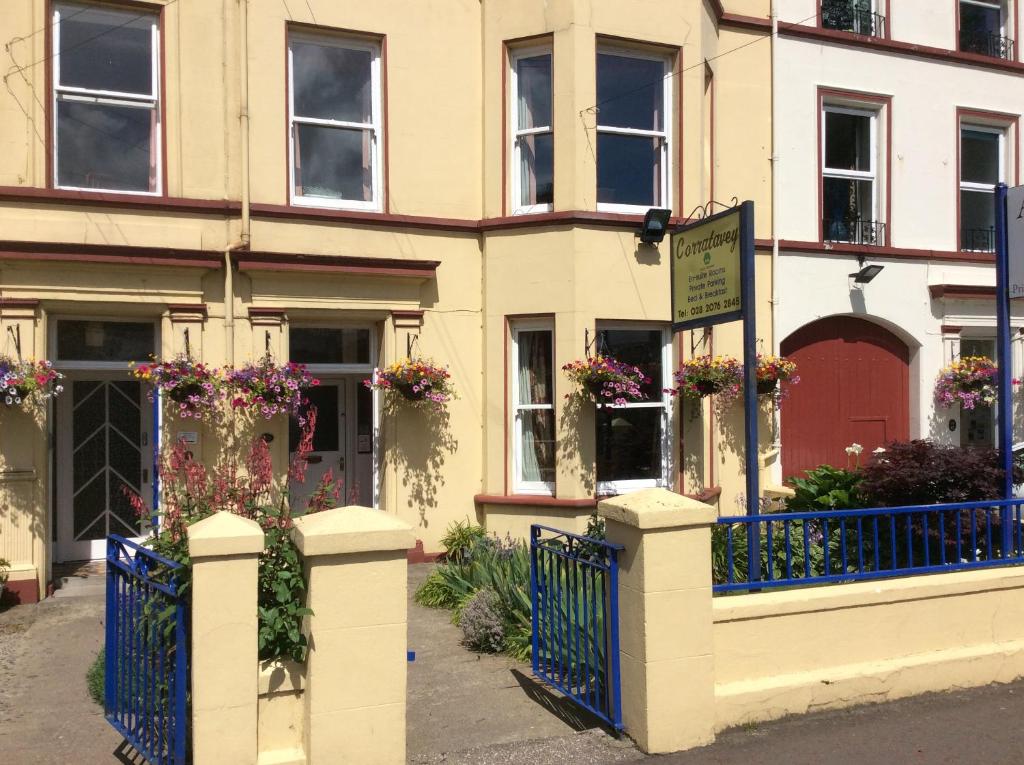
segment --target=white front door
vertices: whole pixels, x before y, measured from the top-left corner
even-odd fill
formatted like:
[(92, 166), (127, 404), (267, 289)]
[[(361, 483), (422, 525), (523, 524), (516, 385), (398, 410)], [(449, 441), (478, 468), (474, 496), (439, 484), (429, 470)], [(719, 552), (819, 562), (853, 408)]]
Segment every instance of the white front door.
[(105, 538), (112, 533), (139, 540), (150, 526), (149, 518), (137, 517), (125, 490), (137, 493), (147, 506), (151, 506), (153, 458), (151, 448), (153, 435), (152, 408), (146, 399), (141, 383), (128, 377), (126, 373), (103, 374), (94, 372), (69, 375), (63, 395), (56, 399), (57, 421), (56, 470), (58, 486), (56, 512), (57, 536), (57, 561), (98, 559), (105, 557)]
[[(307, 390), (308, 408), (316, 407), (317, 413), (316, 427), (304, 481), (289, 479), (289, 503), (294, 514), (303, 514), (308, 507), (310, 497), (314, 494), (328, 470), (341, 487), (340, 496), (330, 502), (331, 506), (355, 504), (371, 506), (373, 501), (373, 465), (372, 394), (361, 383), (361, 377), (346, 376), (322, 381), (320, 386)], [(293, 419), (290, 425), (290, 453), (294, 454), (300, 438), (300, 427)]]
[[(316, 408), (316, 426), (313, 436), (312, 450), (307, 457), (307, 467), (304, 481), (297, 481), (293, 476), (289, 482), (289, 503), (295, 515), (306, 512), (310, 498), (315, 492), (329, 470), (335, 479), (344, 481), (347, 469), (345, 428), (346, 406), (346, 380), (324, 381), (321, 385), (306, 392), (309, 403), (306, 409)], [(300, 431), (298, 423), (294, 419), (290, 424), (290, 453), (294, 453), (299, 441)]]

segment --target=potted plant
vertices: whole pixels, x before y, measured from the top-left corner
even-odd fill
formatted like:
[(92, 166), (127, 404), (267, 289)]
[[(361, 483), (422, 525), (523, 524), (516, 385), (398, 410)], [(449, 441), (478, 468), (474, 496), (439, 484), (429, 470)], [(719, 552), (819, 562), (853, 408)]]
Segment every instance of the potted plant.
[(433, 360), (418, 358), (405, 358), (383, 369), (375, 369), (373, 377), (364, 380), (364, 385), (369, 388), (400, 396), (405, 400), (415, 405), (430, 408), (441, 408), (456, 395), (451, 383), (451, 375), (447, 369), (436, 364)]
[(776, 392), (781, 381), (787, 381), (791, 383), (798, 383), (800, 378), (796, 375), (797, 365), (786, 357), (757, 354), (757, 394), (762, 395), (768, 395)]
[(44, 400), (58, 395), (64, 390), (58, 381), (64, 377), (53, 368), (52, 363), (46, 360), (33, 361), (29, 360), (16, 360), (0, 355), (0, 398), (7, 407), (19, 406), (33, 399)]
[(0, 602), (2, 602), (6, 584), (9, 575), (10, 563), (5, 558), (0, 558)]
[(149, 383), (152, 387), (148, 394), (149, 401), (153, 400), (153, 391), (158, 389), (171, 402), (174, 414), (184, 419), (215, 420), (219, 414), (219, 404), (223, 397), (224, 381), (220, 370), (211, 368), (184, 355), (179, 355), (170, 360), (134, 365), (132, 372), (136, 378)]
[(711, 396), (717, 396), (721, 402), (726, 403), (736, 398), (741, 391), (743, 379), (743, 368), (739, 361), (733, 357), (704, 355), (683, 361), (673, 376), (676, 387), (667, 391), (674, 395), (682, 395), (688, 398), (698, 399)]
[(621, 406), (631, 402), (643, 401), (646, 397), (640, 386), (651, 383), (651, 379), (645, 375), (639, 367), (620, 362), (612, 357), (599, 355), (580, 360), (575, 360), (564, 365), (562, 369), (568, 378), (579, 386), (589, 400), (596, 402), (600, 405)]
[(243, 409), (267, 419), (282, 413), (294, 415), (302, 422), (301, 407), (305, 402), (304, 389), (320, 385), (320, 381), (309, 374), (304, 365), (292, 361), (279, 366), (268, 353), (258, 361), (249, 363), (238, 369), (230, 369), (225, 376), (233, 409)]
[(996, 401), (997, 393), (994, 382), (997, 372), (997, 365), (989, 358), (982, 356), (968, 356), (955, 361), (940, 371), (935, 386), (934, 395), (935, 403), (948, 408), (959, 403), (963, 409), (970, 410), (979, 406), (988, 407)]

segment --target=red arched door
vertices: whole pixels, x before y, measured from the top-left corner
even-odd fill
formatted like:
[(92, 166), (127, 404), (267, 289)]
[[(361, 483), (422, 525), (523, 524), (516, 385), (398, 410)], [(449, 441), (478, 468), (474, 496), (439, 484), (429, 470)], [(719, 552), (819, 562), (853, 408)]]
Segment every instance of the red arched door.
[(874, 323), (854, 317), (831, 317), (808, 324), (787, 338), (781, 345), (781, 352), (797, 364), (800, 383), (791, 387), (781, 412), (782, 473), (787, 478), (822, 464), (844, 467), (847, 463), (846, 447), (854, 443), (863, 445), (862, 463), (872, 450), (894, 440), (906, 440), (909, 436), (909, 354), (907, 346), (889, 331)]

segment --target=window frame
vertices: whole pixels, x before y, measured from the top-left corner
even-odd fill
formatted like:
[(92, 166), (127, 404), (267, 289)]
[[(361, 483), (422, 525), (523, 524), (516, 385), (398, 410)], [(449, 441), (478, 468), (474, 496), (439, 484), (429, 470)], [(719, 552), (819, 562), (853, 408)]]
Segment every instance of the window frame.
[[(286, 43), (286, 64), (289, 203), (294, 206), (357, 211), (379, 212), (383, 211), (383, 170), (384, 152), (382, 70), (383, 45), (381, 41), (366, 37), (316, 33), (289, 28)], [(371, 122), (365, 123), (296, 116), (295, 111), (294, 62), (292, 44), (295, 40), (369, 52), (371, 56)], [(370, 131), (371, 199), (366, 201), (304, 196), (296, 192), (296, 170), (295, 139), (297, 123), (330, 128)]]
[(367, 363), (303, 363), (309, 373), (319, 376), (349, 374), (372, 374), (375, 369), (375, 360), (378, 352), (376, 328), (370, 324), (343, 324), (327, 322), (290, 322), (286, 328), (288, 339), (288, 360), (292, 361), (291, 333), (295, 330), (310, 329), (360, 330), (369, 332), (369, 350)]
[[(50, 93), (48, 103), (52, 117), (50, 128), (50, 173), (49, 182), (54, 189), (92, 193), (141, 195), (158, 197), (164, 195), (164, 142), (163, 137), (164, 119), (161, 83), (163, 70), (161, 38), (162, 24), (162, 11), (148, 7), (133, 9), (93, 2), (56, 2), (52, 4), (50, 20), (51, 51)], [(58, 105), (61, 101), (86, 103), (135, 108), (145, 108), (153, 111), (155, 119), (153, 130), (151, 164), (154, 180), (152, 191), (62, 185), (59, 181), (58, 135), (60, 122)], [(119, 91), (93, 89), (61, 85), (60, 27), (62, 10), (92, 8), (111, 12), (136, 13), (139, 18), (151, 15), (151, 93), (144, 95)]]
[[(1001, 37), (1008, 38), (1009, 27), (1010, 7), (1008, 0), (958, 0), (957, 5), (957, 23), (958, 31), (961, 27), (962, 13), (962, 9), (965, 4), (988, 9), (996, 9), (999, 13), (1000, 21), (1000, 25), (999, 29)], [(959, 50), (960, 42), (958, 33), (957, 47)]]
[[(992, 250), (966, 249), (964, 239), (963, 212), (963, 192), (967, 192), (991, 194), (994, 198), (997, 183), (1006, 181), (1008, 161), (1007, 155), (1008, 129), (1004, 127), (975, 123), (961, 119), (959, 123), (958, 140), (958, 197), (957, 201), (958, 217), (958, 227), (957, 231), (958, 251), (965, 252), (994, 252), (994, 245)], [(998, 135), (998, 157), (999, 165), (997, 182), (991, 185), (963, 180), (963, 136), (965, 131), (969, 131)]]
[[(553, 318), (518, 319), (510, 323), (510, 366), (511, 374), (510, 397), (510, 408), (512, 440), (512, 493), (518, 495), (555, 496), (557, 482), (533, 481), (521, 480), (523, 459), (522, 446), (523, 420), (521, 412), (549, 410), (555, 418), (555, 323)], [(519, 333), (535, 331), (548, 331), (551, 336), (551, 388), (551, 404), (520, 404), (519, 361)], [(555, 454), (555, 467), (557, 476), (557, 448)]]
[[(821, 171), (820, 186), (823, 201), (825, 178), (856, 181), (870, 181), (872, 185), (871, 216), (868, 220), (875, 224), (889, 222), (881, 220), (881, 208), (879, 194), (879, 173), (878, 128), (881, 110), (864, 107), (849, 106), (825, 102), (820, 115), (822, 139), (820, 148), (821, 156)], [(829, 168), (827, 164), (827, 151), (828, 141), (827, 118), (828, 113), (835, 113), (868, 118), (870, 127), (869, 146), (869, 155), (871, 167), (869, 171), (852, 170), (837, 168)], [(822, 209), (822, 222), (826, 210)]]
[(54, 315), (48, 323), (48, 344), (51, 350), (54, 367), (61, 371), (126, 371), (131, 369), (133, 364), (146, 360), (142, 359), (131, 361), (98, 361), (67, 359), (59, 355), (58, 326), (61, 321), (76, 321), (95, 322), (103, 324), (123, 323), (144, 324), (153, 324), (153, 354), (160, 354), (163, 339), (161, 321), (152, 315), (124, 316), (114, 317), (103, 314), (95, 315), (71, 313)]
[[(632, 330), (641, 331), (660, 330), (662, 338), (662, 381), (656, 388), (662, 391), (661, 399), (632, 403), (619, 407), (607, 407), (614, 409), (633, 409), (660, 408), (662, 412), (661, 475), (655, 479), (628, 479), (601, 481), (597, 479), (595, 458), (595, 490), (597, 495), (615, 495), (647, 488), (671, 488), (672, 447), (673, 397), (665, 391), (671, 387), (672, 361), (672, 334), (669, 326), (659, 323), (620, 321), (599, 321), (596, 327), (597, 335), (606, 330)], [(594, 440), (596, 456), (597, 450), (597, 430), (595, 417)], [(606, 406), (598, 403), (598, 407)]]
[(598, 194), (596, 183), (599, 171), (596, 147), (601, 133), (637, 137), (662, 138), (661, 160), (662, 168), (660, 188), (661, 200), (644, 205), (596, 202), (596, 211), (633, 214), (643, 214), (653, 208), (671, 209), (673, 204), (672, 191), (673, 161), (673, 128), (677, 106), (676, 100), (673, 96), (673, 68), (674, 54), (618, 44), (599, 42), (596, 48), (595, 61), (595, 83), (596, 87), (597, 56), (607, 54), (662, 62), (664, 68), (663, 83), (664, 127), (662, 131), (600, 125), (599, 107), (595, 119), (595, 146), (594, 150), (595, 164), (595, 201)]
[[(521, 162), (522, 158), (521, 138), (537, 135), (552, 135), (552, 145), (554, 138), (554, 59), (553, 44), (550, 42), (509, 49), (509, 123), (508, 127), (511, 141), (510, 190), (512, 203), (510, 206), (512, 215), (534, 214), (554, 211), (554, 203), (526, 205), (521, 204), (522, 194)], [(518, 75), (517, 66), (520, 59), (529, 58), (547, 54), (551, 60), (551, 124), (541, 127), (520, 129), (518, 125)], [(552, 147), (552, 182), (554, 187), (554, 180), (553, 145)]]

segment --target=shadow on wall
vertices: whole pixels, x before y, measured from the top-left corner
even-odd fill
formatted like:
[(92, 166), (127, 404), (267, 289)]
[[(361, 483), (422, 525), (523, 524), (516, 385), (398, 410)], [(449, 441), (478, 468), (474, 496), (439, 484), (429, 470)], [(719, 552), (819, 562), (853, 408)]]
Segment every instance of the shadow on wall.
[(594, 444), (595, 422), (595, 404), (580, 395), (572, 395), (563, 406), (559, 420), (558, 445), (558, 460), (563, 470), (568, 469), (568, 473), (582, 489), (584, 493), (592, 496), (596, 490), (594, 470), (590, 467), (595, 464)]
[[(716, 398), (714, 405), (720, 438), (716, 441), (717, 460), (720, 470), (726, 470), (726, 454), (735, 454), (737, 475), (746, 476), (745, 463), (745, 417), (743, 399), (739, 398), (723, 406)], [(772, 440), (773, 417), (772, 417), (773, 405), (769, 396), (758, 396), (758, 424), (759, 458), (764, 459), (769, 451)], [(722, 497), (722, 512), (731, 512), (724, 497)], [(737, 500), (736, 512), (745, 512), (742, 501)], [(781, 406), (786, 406), (784, 401)]]
[(681, 410), (680, 416), (682, 435), (682, 463), (684, 467), (684, 487), (687, 492), (694, 493), (709, 487), (705, 486), (707, 443), (703, 414), (703, 400), (680, 397), (676, 400)]
[(20, 407), (7, 407), (0, 402), (0, 558), (13, 558), (5, 552), (18, 543), (13, 539), (2, 539), (4, 532), (19, 537), (23, 546), (27, 537), (45, 539), (44, 484), (33, 459), (36, 444), (45, 443), (46, 435), (45, 405), (37, 401)]
[(447, 456), (458, 450), (459, 442), (450, 432), (450, 416), (447, 410), (421, 409), (396, 403), (387, 408), (386, 413), (397, 418), (395, 445), (387, 450), (386, 459), (393, 459), (398, 470), (399, 479), (406, 493), (408, 507), (417, 509), (420, 515), (420, 524), (424, 529), (429, 526), (429, 512), (438, 506), (438, 491), (446, 482), (443, 470)]

